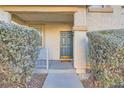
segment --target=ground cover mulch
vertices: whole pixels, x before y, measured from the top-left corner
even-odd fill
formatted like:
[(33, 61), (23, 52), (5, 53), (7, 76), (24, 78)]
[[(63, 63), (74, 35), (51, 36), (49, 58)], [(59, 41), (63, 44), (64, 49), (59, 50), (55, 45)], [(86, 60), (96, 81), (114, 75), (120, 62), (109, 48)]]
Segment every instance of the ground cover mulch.
[[(16, 83), (0, 83), (0, 88), (42, 88), (43, 85), (47, 75), (46, 73), (34, 73), (32, 76), (31, 81), (26, 84), (28, 85), (26, 85), (19, 83), (14, 82)], [(1, 76), (1, 75), (0, 74), (0, 76)]]
[(85, 89), (86, 88), (94, 88), (95, 87), (92, 81), (93, 79), (94, 78), (90, 76), (89, 78), (82, 80), (81, 81)]
[[(82, 84), (83, 84), (84, 88), (103, 88), (105, 87), (101, 87), (100, 82), (94, 80), (96, 79), (92, 76), (94, 75), (90, 75), (87, 79), (83, 80), (81, 80)], [(115, 85), (110, 87), (108, 88), (124, 88), (124, 85)]]
[(42, 87), (47, 76), (47, 74), (45, 73), (39, 74), (41, 73), (35, 73), (32, 78), (28, 85), (29, 88), (42, 88)]

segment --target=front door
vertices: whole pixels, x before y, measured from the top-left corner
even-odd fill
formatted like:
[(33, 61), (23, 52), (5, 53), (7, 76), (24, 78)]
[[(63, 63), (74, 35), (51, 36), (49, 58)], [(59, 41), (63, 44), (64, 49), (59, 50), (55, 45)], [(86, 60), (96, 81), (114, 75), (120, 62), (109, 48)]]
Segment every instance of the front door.
[(63, 59), (72, 59), (73, 57), (73, 35), (72, 31), (61, 31), (60, 34), (60, 58)]

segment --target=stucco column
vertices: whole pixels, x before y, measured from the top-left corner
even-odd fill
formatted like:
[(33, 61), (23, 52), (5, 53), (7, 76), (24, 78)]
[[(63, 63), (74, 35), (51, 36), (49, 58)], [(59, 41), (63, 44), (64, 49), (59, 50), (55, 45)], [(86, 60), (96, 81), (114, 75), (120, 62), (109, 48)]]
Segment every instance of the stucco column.
[(7, 23), (11, 23), (11, 14), (7, 12), (5, 12), (1, 10), (0, 11), (0, 21), (3, 21)]
[(85, 73), (86, 68), (87, 54), (87, 39), (88, 41), (86, 34), (87, 29), (86, 24), (86, 11), (85, 9), (80, 11), (75, 12), (74, 17), (74, 24), (73, 28), (74, 34), (74, 39), (73, 52), (74, 62), (74, 66), (76, 70), (76, 72), (80, 74)]

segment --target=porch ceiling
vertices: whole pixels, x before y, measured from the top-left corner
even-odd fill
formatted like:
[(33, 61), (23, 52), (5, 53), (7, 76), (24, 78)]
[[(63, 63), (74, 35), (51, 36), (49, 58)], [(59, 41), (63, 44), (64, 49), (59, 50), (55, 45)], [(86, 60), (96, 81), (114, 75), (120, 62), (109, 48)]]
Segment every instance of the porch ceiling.
[(15, 17), (23, 21), (23, 22), (34, 23), (48, 23), (52, 22), (50, 23), (54, 22), (58, 22), (56, 23), (60, 22), (69, 23), (73, 23), (73, 13), (53, 13), (49, 12), (51, 13), (45, 13), (47, 12), (43, 13), (39, 12), (41, 13), (36, 12), (38, 13), (30, 12), (14, 12), (13, 14), (12, 12), (12, 17)]

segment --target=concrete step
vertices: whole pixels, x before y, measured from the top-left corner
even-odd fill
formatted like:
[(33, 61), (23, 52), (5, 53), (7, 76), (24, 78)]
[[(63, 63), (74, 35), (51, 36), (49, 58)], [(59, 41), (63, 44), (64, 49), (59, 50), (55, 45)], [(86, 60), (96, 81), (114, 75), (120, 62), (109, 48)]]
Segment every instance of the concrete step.
[(61, 70), (51, 69), (47, 72), (50, 73), (75, 73), (75, 70), (73, 69), (65, 69)]
[(73, 69), (48, 69), (50, 70), (42, 69), (34, 69), (36, 70), (32, 73), (75, 73), (75, 70)]

